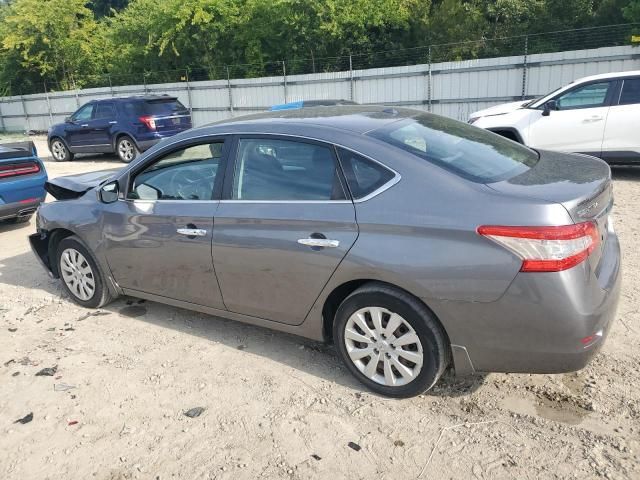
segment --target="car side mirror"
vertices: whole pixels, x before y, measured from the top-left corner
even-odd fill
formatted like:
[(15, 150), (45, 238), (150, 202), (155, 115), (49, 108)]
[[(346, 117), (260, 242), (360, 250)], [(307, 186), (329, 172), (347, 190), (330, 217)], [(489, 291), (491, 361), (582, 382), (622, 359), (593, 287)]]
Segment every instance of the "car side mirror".
[(112, 181), (102, 186), (99, 191), (99, 195), (100, 201), (107, 204), (112, 203), (118, 200), (119, 194), (119, 186), (117, 181)]
[(542, 116), (549, 116), (551, 111), (553, 110), (557, 110), (559, 109), (556, 100), (549, 100), (543, 105), (543, 109)]
[(73, 123), (72, 118), (71, 116), (67, 116), (66, 118), (65, 116), (64, 122), (67, 123)]

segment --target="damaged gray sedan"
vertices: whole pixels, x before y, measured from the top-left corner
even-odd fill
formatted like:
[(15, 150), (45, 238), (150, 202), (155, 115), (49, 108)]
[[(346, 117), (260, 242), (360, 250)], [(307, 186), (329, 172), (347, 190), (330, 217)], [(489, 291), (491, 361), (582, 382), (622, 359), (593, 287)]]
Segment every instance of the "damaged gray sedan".
[(620, 285), (620, 249), (609, 215), (613, 201), (610, 168), (593, 157), (535, 151), (476, 127), (415, 110), (364, 106), (310, 108), (243, 117), (188, 131), (161, 142), (122, 170), (51, 179), (46, 188), (58, 200), (39, 207), (36, 233), (30, 237), (32, 248), (51, 276), (59, 278), (71, 299), (83, 306), (97, 309), (120, 295), (133, 296), (292, 333), (320, 341), (332, 341), (350, 372), (370, 389), (387, 396), (408, 397), (430, 389), (449, 366), (462, 375), (477, 371), (551, 373), (582, 369), (602, 345), (616, 312)]

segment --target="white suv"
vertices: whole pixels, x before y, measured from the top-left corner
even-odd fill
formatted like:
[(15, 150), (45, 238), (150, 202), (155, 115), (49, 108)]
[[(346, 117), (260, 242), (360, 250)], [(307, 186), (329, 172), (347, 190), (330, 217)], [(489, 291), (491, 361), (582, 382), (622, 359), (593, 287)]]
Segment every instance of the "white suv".
[(599, 157), (612, 164), (640, 162), (640, 71), (596, 75), (582, 78), (543, 97), (528, 101), (503, 104), (470, 114), (469, 123), (495, 132), (531, 147), (569, 152), (583, 153)]

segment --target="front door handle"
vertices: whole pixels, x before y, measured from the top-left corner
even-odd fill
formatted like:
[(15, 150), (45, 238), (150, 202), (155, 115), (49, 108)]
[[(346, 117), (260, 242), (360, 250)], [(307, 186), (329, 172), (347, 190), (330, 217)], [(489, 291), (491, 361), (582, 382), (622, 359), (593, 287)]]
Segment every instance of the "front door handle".
[(340, 243), (338, 240), (334, 240), (323, 238), (303, 238), (297, 240), (298, 243), (303, 245), (312, 247), (329, 248), (334, 248), (338, 247)]
[(207, 230), (203, 229), (193, 228), (178, 228), (177, 231), (178, 234), (188, 236), (186, 237), (191, 237), (206, 236), (207, 234)]
[(80, 127), (82, 128), (86, 128), (90, 125), (86, 124), (81, 124)]
[(604, 117), (595, 115), (584, 119), (583, 122), (584, 123), (592, 123), (600, 121), (602, 121)]

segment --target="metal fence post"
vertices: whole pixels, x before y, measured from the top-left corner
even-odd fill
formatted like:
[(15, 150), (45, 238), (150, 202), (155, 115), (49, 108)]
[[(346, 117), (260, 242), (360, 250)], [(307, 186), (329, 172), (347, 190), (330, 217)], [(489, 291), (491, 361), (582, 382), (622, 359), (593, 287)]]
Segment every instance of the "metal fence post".
[(51, 106), (50, 99), (47, 88), (46, 81), (43, 82), (45, 95), (48, 110), (49, 118), (49, 126), (53, 126), (53, 118)]
[(21, 103), (23, 111), (23, 114), (25, 119), (26, 127), (25, 131), (29, 131), (30, 129), (29, 117), (26, 108), (25, 100), (23, 95), (20, 95)]
[(107, 74), (108, 79), (109, 83), (110, 93), (113, 98), (114, 95), (113, 87), (110, 74)]
[(229, 107), (232, 118), (234, 116), (234, 112), (233, 99), (232, 90), (230, 80), (229, 66), (226, 66), (227, 80), (228, 95), (229, 101)]
[(354, 99), (354, 80), (353, 71), (352, 56), (350, 53), (349, 57), (349, 61), (350, 81), (350, 100), (353, 101)]
[(528, 67), (527, 63), (528, 59), (528, 35), (525, 35), (524, 52), (523, 61), (522, 84), (522, 92), (521, 97), (523, 100), (526, 98), (527, 82), (527, 75)]
[(429, 45), (428, 50), (428, 65), (427, 88), (427, 97), (428, 111), (431, 112), (432, 110), (432, 78), (431, 55), (431, 45)]
[(286, 68), (285, 61), (282, 61), (283, 75), (284, 82), (283, 87), (284, 85), (284, 103), (286, 103), (288, 102), (287, 97), (287, 81)]
[(2, 102), (0, 102), (0, 131), (4, 132), (5, 130), (5, 128), (3, 116), (1, 108)]
[(190, 87), (188, 70), (185, 70), (185, 75), (187, 91), (189, 106), (189, 111), (192, 118), (192, 123), (193, 121), (193, 111), (192, 100), (191, 91)]

